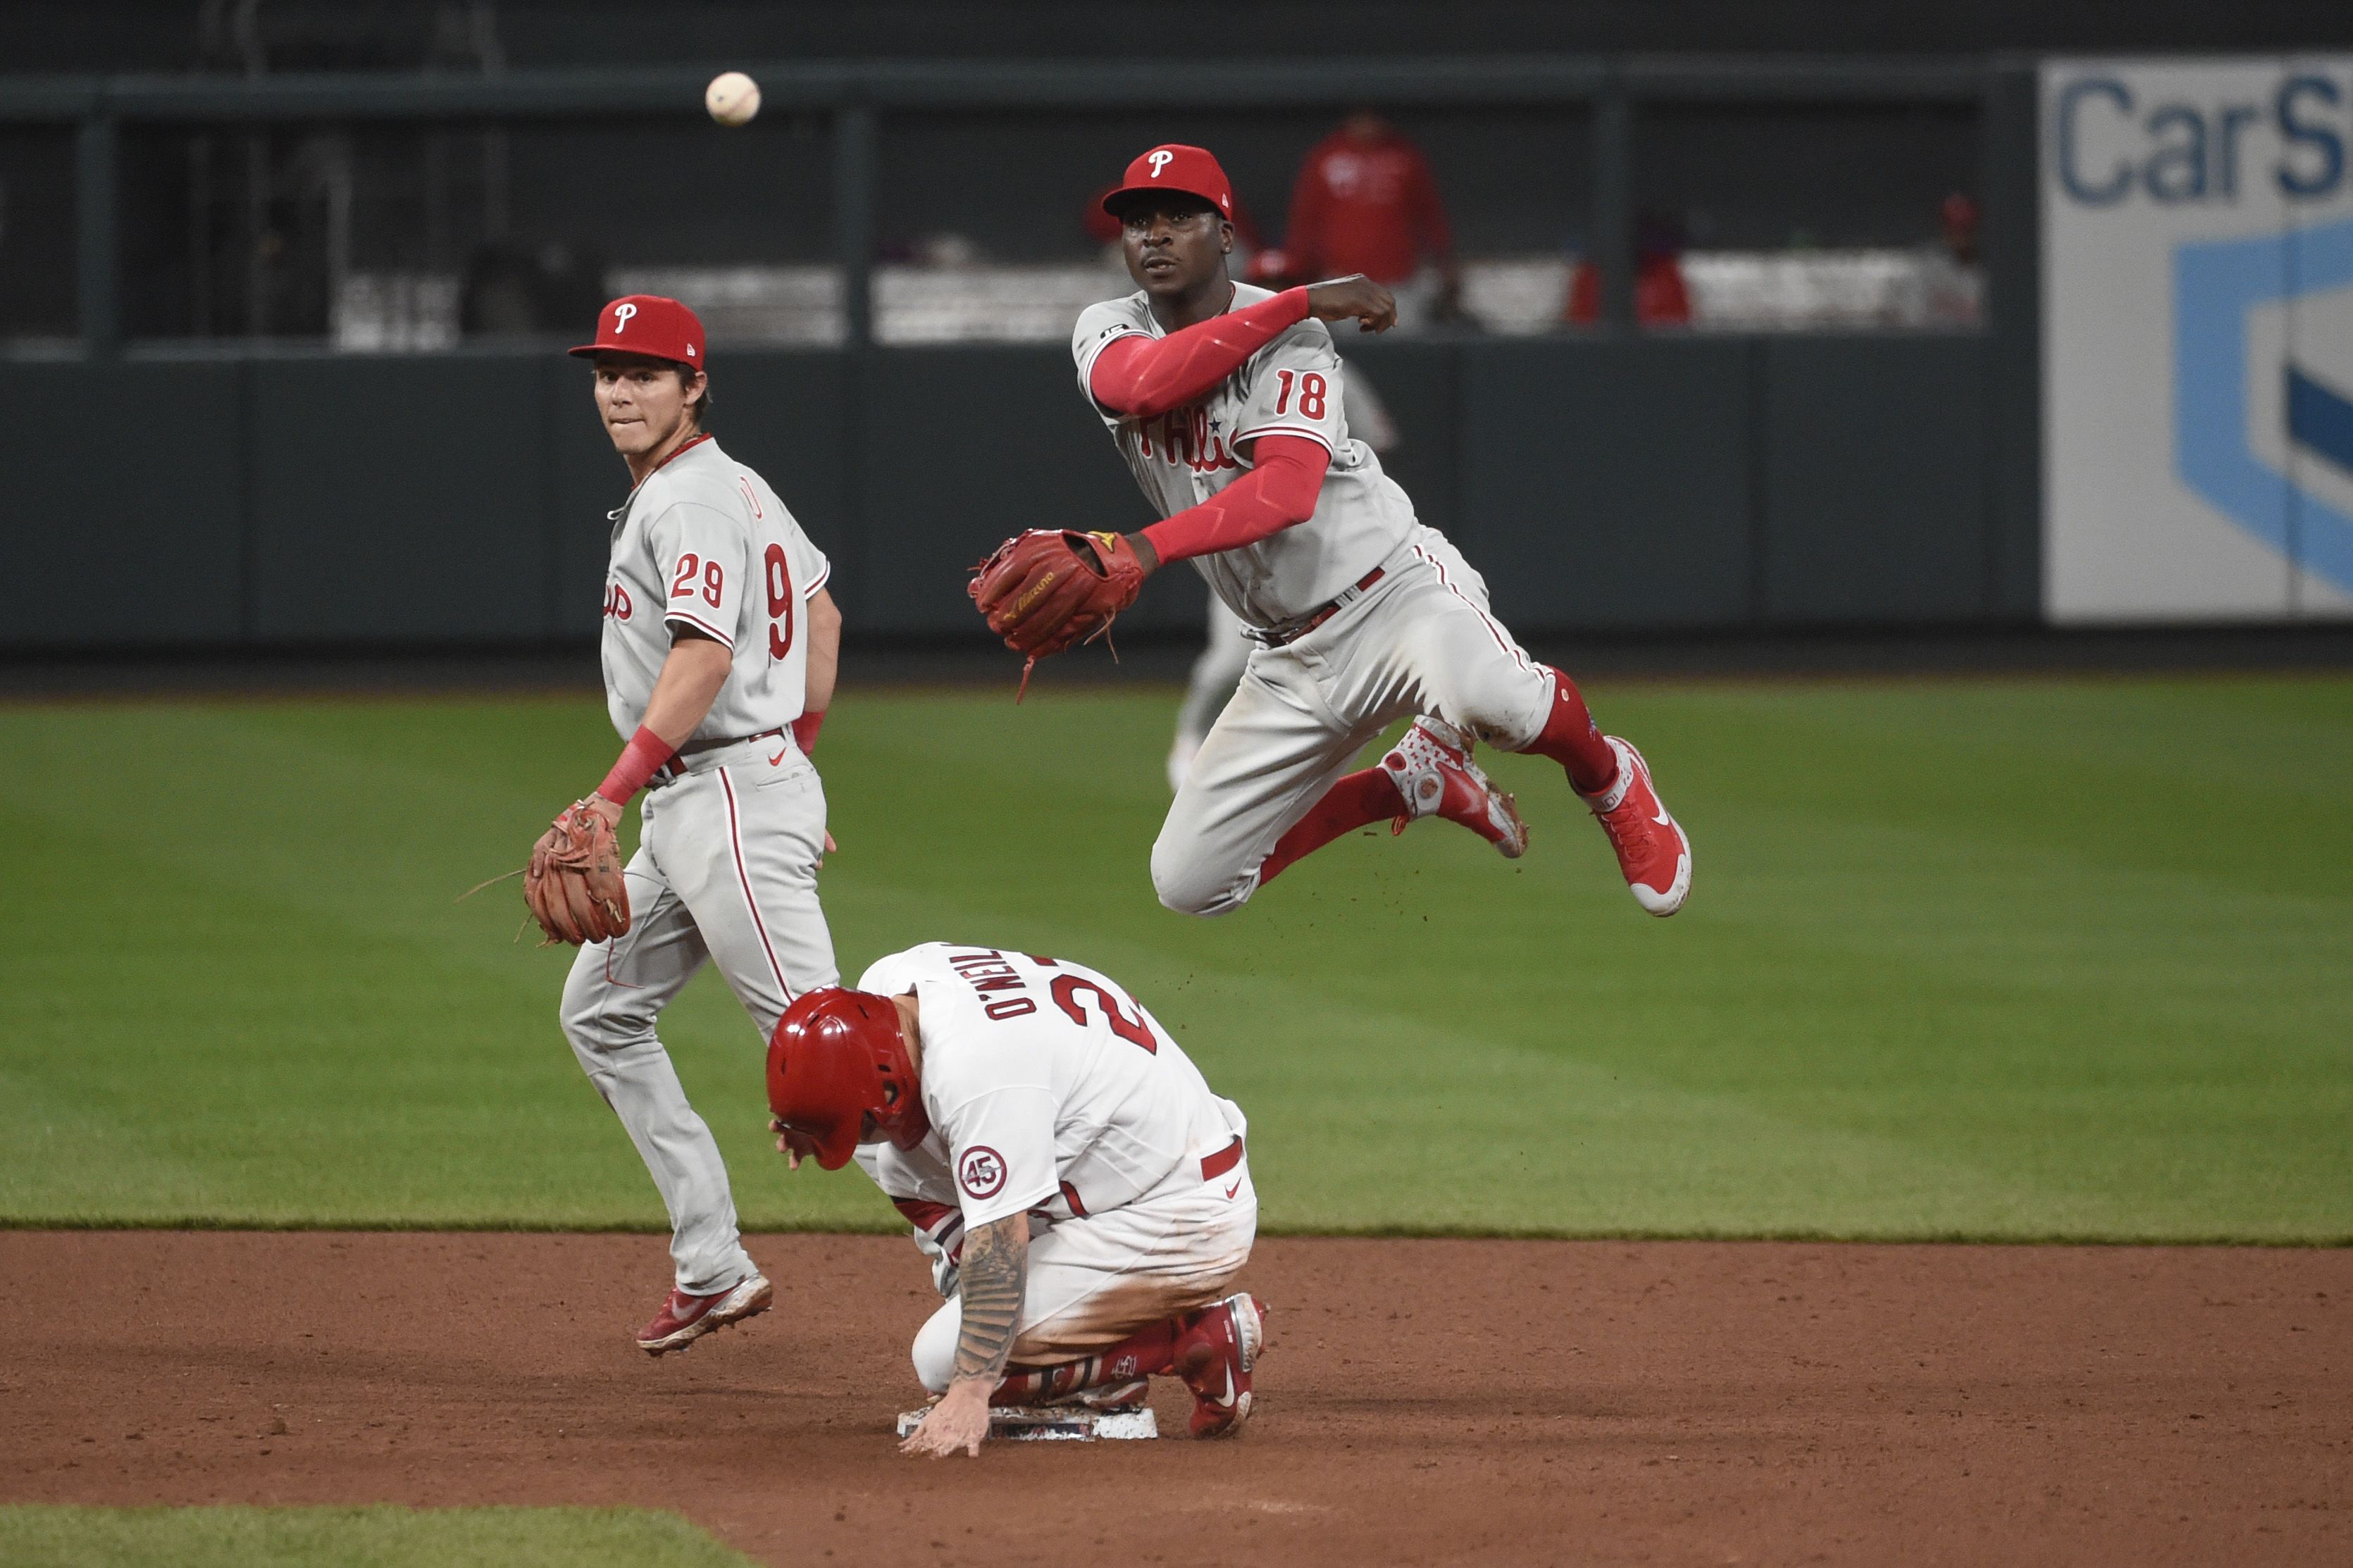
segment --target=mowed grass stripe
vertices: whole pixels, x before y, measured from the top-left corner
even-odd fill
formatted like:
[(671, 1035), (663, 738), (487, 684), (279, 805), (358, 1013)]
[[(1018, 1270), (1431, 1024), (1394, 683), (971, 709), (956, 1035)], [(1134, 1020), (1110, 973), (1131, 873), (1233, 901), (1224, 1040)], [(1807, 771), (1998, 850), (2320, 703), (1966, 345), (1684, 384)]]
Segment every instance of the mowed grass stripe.
[(534, 1508), (411, 1509), (388, 1505), (348, 1508), (227, 1506), (123, 1509), (45, 1505), (0, 1505), (0, 1561), (18, 1568), (294, 1568), (333, 1563), (340, 1568), (746, 1568), (750, 1561), (677, 1516), (642, 1509)]
[[(1346, 840), (1298, 867), (1237, 917), (1199, 922), (1158, 909), (1148, 882), (1172, 694), (848, 692), (820, 751), (841, 850), (823, 881), (844, 970), (934, 935), (1068, 953), (1127, 979), (1246, 1110), (1270, 1228), (1573, 1234), (2339, 1240), (2353, 1237), (2353, 1195), (2337, 1171), (2353, 1093), (2353, 839), (2329, 791), (2353, 760), (2353, 681), (2313, 679), (1629, 686), (1593, 694), (1606, 722), (1640, 739), (1698, 846), (1698, 892), (1673, 921), (1644, 919), (1619, 886), (1605, 844), (1548, 763), (1493, 758), (1536, 833), (1517, 864), (1443, 824)], [(0, 712), (0, 732), (41, 778), (13, 878), (41, 917), (0, 962), (27, 1026), (0, 1056), (0, 1210), (16, 1222), (660, 1226), (651, 1186), (554, 1027), (565, 954), (511, 943), (521, 911), (512, 884), (456, 905), (455, 893), (512, 863), (546, 815), (606, 764), (613, 740), (594, 699), (47, 706)], [(674, 1007), (664, 1034), (732, 1161), (747, 1225), (892, 1227), (892, 1216), (855, 1173), (785, 1180), (761, 1133), (757, 1039), (722, 984), (707, 974)], [(127, 738), (174, 760), (176, 826), (156, 832), (144, 779), (116, 767)]]

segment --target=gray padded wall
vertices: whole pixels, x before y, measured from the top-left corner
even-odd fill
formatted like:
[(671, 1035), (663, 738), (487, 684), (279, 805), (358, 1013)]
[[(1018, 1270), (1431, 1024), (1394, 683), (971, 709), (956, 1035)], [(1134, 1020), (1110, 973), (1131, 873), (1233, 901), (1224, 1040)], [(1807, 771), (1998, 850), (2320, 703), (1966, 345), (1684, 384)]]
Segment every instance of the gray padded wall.
[(526, 358), (257, 359), (248, 367), (253, 400), (248, 458), (250, 635), (259, 642), (536, 641), (554, 636), (545, 572), (545, 411), (539, 367)]
[[(1153, 521), (1142, 496), (1113, 444), (1079, 394), (1068, 353), (1057, 348), (888, 349), (870, 354), (859, 396), (857, 485), (863, 545), (862, 581), (849, 599), (859, 630), (881, 636), (971, 636), (979, 625), (965, 591), (969, 570), (1007, 536), (1030, 526), (1131, 531)], [(1154, 584), (1121, 624), (1131, 628), (1198, 626), (1203, 599), (1189, 570)]]
[(1781, 624), (1957, 622), (1978, 616), (1989, 608), (1987, 471), (1982, 343), (1976, 337), (1788, 337), (1762, 344), (1763, 588), (1767, 618)]
[(1485, 574), (1497, 614), (1521, 636), (1737, 624), (1751, 616), (1752, 529), (1748, 350), (1740, 341), (1680, 338), (1476, 344), (1463, 350), (1461, 439), (1462, 504), (1473, 562)]
[(0, 494), (0, 554), (5, 554), (7, 589), (0, 614), (0, 644), (37, 647), (228, 643), (239, 638), (243, 598), (244, 374), (236, 363), (168, 363), (44, 366), (32, 379), (72, 416), (30, 433), (20, 424), (1, 452), (8, 475)]
[[(2001, 428), (1993, 339), (1892, 335), (1756, 337), (1664, 334), (1352, 344), (1403, 435), (1387, 464), (1427, 520), (1453, 534), (1488, 580), (1499, 614), (1525, 637), (1855, 622), (1889, 624), (2016, 619), (2035, 563), (2019, 546), (2021, 447)], [(328, 644), (524, 645), (593, 637), (598, 626), (609, 510), (627, 496), (628, 475), (597, 425), (583, 369), (552, 352), (468, 353), (405, 360), (289, 356), (129, 361), (50, 369), (86, 416), (0, 451), (12, 472), (0, 531), (11, 567), (0, 642), (18, 647)], [(1008, 347), (737, 353), (721, 366), (713, 426), (728, 451), (763, 472), (836, 563), (835, 595), (860, 637), (981, 639), (964, 590), (968, 568), (1006, 534), (1028, 526), (1134, 529), (1150, 514), (1056, 347)], [(1195, 573), (1158, 577), (1122, 626), (1183, 634), (1199, 626), (1205, 595)]]

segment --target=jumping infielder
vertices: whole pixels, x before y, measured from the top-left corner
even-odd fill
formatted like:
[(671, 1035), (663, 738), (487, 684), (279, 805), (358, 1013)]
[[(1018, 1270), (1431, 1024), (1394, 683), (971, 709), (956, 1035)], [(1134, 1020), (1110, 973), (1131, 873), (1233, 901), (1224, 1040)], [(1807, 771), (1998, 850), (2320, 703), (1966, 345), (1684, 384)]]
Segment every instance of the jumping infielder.
[[(1258, 641), (1239, 689), (1202, 743), (1152, 852), (1151, 871), (1160, 900), (1174, 910), (1210, 916), (1235, 909), (1296, 859), (1368, 823), (1439, 816), (1473, 829), (1510, 858), (1524, 853), (1527, 837), (1514, 803), (1472, 762), (1472, 738), (1558, 761), (1609, 836), (1628, 885), (1645, 911), (1670, 916), (1688, 896), (1693, 861), (1688, 840), (1661, 803), (1636, 748), (1600, 732), (1569, 677), (1530, 658), (1490, 613), (1483, 582), (1441, 533), (1417, 521), (1409, 500), (1348, 428), (1338, 359), (1326, 321), (1356, 318), (1363, 330), (1386, 330), (1396, 315), (1390, 293), (1359, 276), (1274, 293), (1229, 281), (1231, 191), (1219, 163), (1202, 148), (1163, 144), (1137, 158), (1104, 205), (1123, 221), (1124, 254), (1140, 292), (1087, 309), (1071, 341), (1080, 383), (1162, 521), (1132, 535), (1035, 531), (1008, 542), (973, 582), (973, 595), (995, 630), (1033, 658), (1065, 648), (1132, 602), (1145, 577), (1167, 562), (1190, 559)], [(1377, 767), (1345, 773), (1349, 760), (1393, 721), (1410, 714), (1415, 722)]]
[[(1187, 692), (1181, 704), (1166, 766), (1169, 793), (1179, 791), (1208, 731), (1242, 678), (1252, 644), (1244, 622), (1214, 593), (1208, 598), (1204, 647), (1189, 668)], [(1355, 363), (1344, 363), (1347, 405), (1352, 410), (1351, 429), (1377, 456), (1387, 454), (1398, 442), (1398, 431), (1369, 377)]]
[(917, 1334), (912, 1353), (918, 1380), (940, 1398), (903, 1446), (909, 1453), (978, 1452), (992, 1405), (1083, 1404), (1099, 1410), (1140, 1404), (1151, 1375), (1178, 1375), (1195, 1394), (1194, 1436), (1236, 1431), (1251, 1413), (1251, 1371), (1264, 1345), (1264, 1307), (1248, 1293), (1225, 1294), (1254, 1245), (1256, 1212), (1240, 1109), (1215, 1094), (1167, 1031), (1116, 982), (1082, 964), (977, 946), (931, 942), (882, 959), (852, 989), (812, 992), (787, 1010), (768, 1053), (768, 1090), (780, 1152), (836, 1170), (854, 1157), (912, 1222), (945, 1302)]
[(741, 1245), (727, 1173), (711, 1131), (689, 1103), (655, 1028), (663, 1008), (711, 957), (766, 1039), (794, 999), (839, 977), (815, 879), (828, 842), (824, 790), (809, 755), (835, 683), (840, 617), (825, 588), (830, 567), (768, 485), (701, 428), (709, 394), (703, 327), (679, 301), (640, 294), (605, 306), (595, 342), (569, 352), (594, 359), (596, 406), (635, 485), (613, 522), (601, 647), (609, 714), (627, 744), (603, 784), (581, 804), (612, 825), (642, 788), (641, 844), (623, 877), (634, 918), (622, 934), (582, 946), (563, 993), (562, 1026), (588, 1077), (619, 1117), (661, 1192), (672, 1226), (676, 1287), (636, 1342), (656, 1356), (768, 1308), (773, 1290)]

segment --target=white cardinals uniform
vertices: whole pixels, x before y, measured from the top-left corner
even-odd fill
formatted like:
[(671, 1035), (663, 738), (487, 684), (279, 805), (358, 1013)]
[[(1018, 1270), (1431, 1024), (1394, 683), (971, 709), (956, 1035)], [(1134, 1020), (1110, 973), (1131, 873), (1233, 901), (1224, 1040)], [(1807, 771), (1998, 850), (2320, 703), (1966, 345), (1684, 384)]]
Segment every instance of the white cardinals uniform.
[(1018, 1365), (1056, 1364), (1114, 1344), (1146, 1326), (1217, 1301), (1248, 1258), (1255, 1236), (1257, 1207), (1246, 1157), (1246, 1121), (1235, 1103), (1216, 1096), (1169, 1033), (1117, 983), (1084, 965), (974, 945), (927, 943), (876, 962), (857, 982), (861, 992), (917, 996), (921, 1043), (920, 1088), (933, 1131), (913, 1152), (881, 1143), (860, 1146), (856, 1159), (913, 1222), (946, 1302), (918, 1334), (913, 1352), (918, 1377), (935, 1393), (949, 1386), (961, 1323), (956, 1271), (967, 1231), (1027, 1212), (1031, 1228), (1027, 1293), (1010, 1359)]
[(612, 563), (607, 584), (602, 654), (611, 720), (622, 737), (634, 735), (674, 636), (689, 627), (731, 648), (732, 668), (706, 719), (643, 795), (640, 847), (625, 869), (633, 924), (620, 938), (582, 948), (564, 990), (563, 1027), (583, 1068), (618, 1116), (652, 1174), (670, 1213), (678, 1289), (702, 1296), (729, 1289), (755, 1270), (741, 1245), (727, 1173), (708, 1128), (688, 1102), (655, 1027), (659, 1013), (710, 957), (751, 1016), (763, 1047), (791, 1000), (839, 977), (815, 880), (827, 822), (822, 783), (785, 727), (802, 713), (807, 684), (806, 601), (828, 582), (829, 564), (762, 479), (705, 437), (690, 441), (646, 479), (614, 514)]
[[(1311, 438), (1334, 453), (1312, 517), (1255, 543), (1193, 559), (1211, 588), (1262, 645), (1250, 654), (1240, 686), (1197, 752), (1152, 853), (1153, 882), (1165, 905), (1188, 913), (1219, 914), (1239, 907), (1256, 890), (1260, 867), (1282, 833), (1307, 813), (1366, 745), (1396, 720), (1428, 713), (1511, 751), (1540, 735), (1553, 703), (1553, 679), (1490, 614), (1484, 582), (1441, 533), (1417, 521), (1406, 493), (1383, 473), (1377, 455), (1349, 432), (1339, 359), (1327, 326), (1313, 318), (1293, 325), (1197, 403), (1146, 419), (1104, 411), (1088, 389), (1096, 355), (1120, 336), (1165, 336), (1141, 292), (1091, 307), (1081, 315), (1071, 342), (1080, 384), (1154, 508), (1165, 518), (1208, 498), (1249, 470), (1248, 443), (1271, 433)], [(1268, 290), (1237, 283), (1229, 310), (1271, 298)]]

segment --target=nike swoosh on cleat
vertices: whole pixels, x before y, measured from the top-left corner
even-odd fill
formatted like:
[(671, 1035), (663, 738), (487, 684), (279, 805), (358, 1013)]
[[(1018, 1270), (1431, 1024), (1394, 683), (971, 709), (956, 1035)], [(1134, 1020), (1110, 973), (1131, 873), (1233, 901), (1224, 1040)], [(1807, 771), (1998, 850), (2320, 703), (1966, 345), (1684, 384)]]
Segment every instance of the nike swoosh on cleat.
[(1210, 1401), (1219, 1407), (1231, 1409), (1236, 1402), (1236, 1394), (1233, 1384), (1230, 1366), (1224, 1369), (1225, 1380), (1225, 1390), (1222, 1395)]

